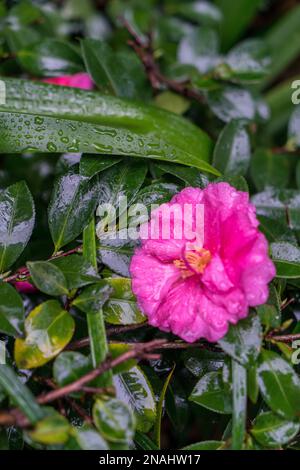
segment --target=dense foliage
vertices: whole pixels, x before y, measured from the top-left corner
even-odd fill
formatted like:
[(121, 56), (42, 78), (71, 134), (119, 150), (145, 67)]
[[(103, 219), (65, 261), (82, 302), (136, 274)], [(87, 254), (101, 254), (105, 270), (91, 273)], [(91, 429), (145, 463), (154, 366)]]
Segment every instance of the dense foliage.
[[(300, 7), (296, 1), (247, 0), (183, 1), (178, 0), (24, 1), (0, 1), (0, 75), (5, 84), (5, 102), (0, 103), (0, 272), (0, 359), (7, 364), (0, 366), (0, 449), (118, 449), (137, 448), (240, 449), (299, 448), (300, 386), (299, 368), (300, 326), (299, 308), (300, 250), (299, 245), (300, 223), (300, 107), (296, 81), (299, 77), (300, 31)], [(248, 318), (231, 327), (227, 335), (215, 345), (202, 341), (191, 345), (147, 325), (131, 291), (128, 267), (136, 242), (121, 237), (109, 240), (96, 212), (99, 203), (117, 204), (119, 196), (126, 196), (128, 203), (162, 204), (185, 186), (203, 187), (212, 181), (227, 181), (237, 188), (250, 193), (277, 269), (267, 304), (252, 310)], [(93, 92), (42, 83), (42, 79), (81, 72), (89, 73), (95, 85)]]

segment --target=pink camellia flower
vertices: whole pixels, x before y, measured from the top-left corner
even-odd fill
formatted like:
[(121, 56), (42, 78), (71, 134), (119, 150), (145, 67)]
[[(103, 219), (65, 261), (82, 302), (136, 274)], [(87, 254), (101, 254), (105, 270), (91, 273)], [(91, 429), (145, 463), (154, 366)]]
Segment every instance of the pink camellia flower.
[(77, 74), (71, 75), (67, 75), (58, 77), (48, 78), (43, 80), (44, 82), (61, 86), (64, 86), (90, 90), (93, 88), (93, 83), (88, 73), (77, 73)]
[(17, 281), (14, 283), (14, 287), (20, 292), (25, 294), (29, 294), (38, 292), (38, 289), (28, 281)]
[[(183, 190), (172, 198), (168, 204), (164, 204), (151, 214), (151, 221), (143, 227), (140, 234), (148, 230), (154, 219), (159, 222), (158, 236), (144, 238), (132, 258), (130, 269), (133, 291), (136, 296), (140, 308), (147, 316), (150, 324), (164, 331), (170, 331), (189, 342), (193, 342), (200, 338), (205, 338), (210, 342), (218, 341), (226, 334), (230, 323), (236, 324), (238, 320), (247, 317), (249, 308), (265, 303), (268, 297), (268, 284), (275, 275), (275, 268), (268, 255), (268, 246), (265, 237), (259, 230), (254, 207), (249, 201), (248, 194), (237, 190), (226, 183), (211, 183), (203, 190), (190, 187)], [(169, 217), (171, 227), (168, 239), (163, 236), (162, 227), (165, 221), (166, 207), (171, 208), (175, 204), (183, 207), (188, 204), (192, 207), (192, 220), (195, 229), (196, 209), (201, 204), (204, 209), (203, 225), (204, 231), (203, 244), (196, 240), (187, 239), (184, 235), (180, 238), (176, 235), (176, 226), (184, 223), (185, 212), (182, 211), (183, 216)]]

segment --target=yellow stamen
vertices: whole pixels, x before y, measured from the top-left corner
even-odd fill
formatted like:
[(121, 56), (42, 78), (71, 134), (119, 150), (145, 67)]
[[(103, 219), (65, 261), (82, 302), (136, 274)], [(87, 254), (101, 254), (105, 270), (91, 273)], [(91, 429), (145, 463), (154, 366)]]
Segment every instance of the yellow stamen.
[(195, 274), (203, 274), (204, 271), (211, 259), (211, 253), (207, 250), (203, 248), (197, 248), (192, 251), (186, 251), (184, 256), (184, 260), (176, 260), (173, 262), (176, 267), (181, 270), (181, 275), (184, 279), (191, 276)]

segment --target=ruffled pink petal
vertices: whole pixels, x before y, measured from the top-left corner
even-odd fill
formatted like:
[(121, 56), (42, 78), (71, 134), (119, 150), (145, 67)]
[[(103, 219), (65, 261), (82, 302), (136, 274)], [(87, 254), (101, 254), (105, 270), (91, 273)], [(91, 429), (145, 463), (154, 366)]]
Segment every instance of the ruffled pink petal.
[(178, 269), (172, 264), (165, 264), (156, 258), (144, 252), (144, 249), (138, 249), (132, 259), (130, 267), (130, 273), (132, 277), (132, 290), (137, 298), (139, 306), (144, 313), (148, 315), (150, 319), (154, 316), (158, 306), (169, 290), (171, 286), (180, 276)]
[(268, 246), (264, 235), (259, 234), (255, 243), (249, 253), (245, 255), (243, 259), (244, 265), (244, 269), (241, 280), (241, 284), (246, 296), (249, 305), (252, 306), (260, 305), (266, 302), (269, 294), (268, 283), (273, 279), (276, 274), (274, 263), (268, 258)]
[(195, 277), (185, 280), (181, 280), (172, 286), (162, 302), (158, 307), (154, 321), (151, 319), (150, 323), (155, 326), (159, 325), (166, 331), (170, 331), (179, 336), (188, 342), (193, 342), (201, 338), (206, 338), (210, 341), (215, 341), (225, 335), (228, 328), (226, 312), (224, 308), (214, 305), (203, 293), (197, 279)]

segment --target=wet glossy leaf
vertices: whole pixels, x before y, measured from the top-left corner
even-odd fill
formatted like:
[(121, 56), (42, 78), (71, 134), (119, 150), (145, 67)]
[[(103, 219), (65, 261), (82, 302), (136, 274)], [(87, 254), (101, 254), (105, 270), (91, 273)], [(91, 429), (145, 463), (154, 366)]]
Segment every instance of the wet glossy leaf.
[(194, 66), (203, 74), (214, 68), (220, 60), (219, 53), (219, 48), (218, 37), (215, 31), (207, 27), (199, 27), (199, 28), (192, 30), (191, 33), (184, 37), (180, 43), (178, 49), (178, 61), (183, 64), (190, 64)]
[(55, 360), (53, 366), (53, 375), (56, 382), (61, 387), (66, 385), (78, 379), (83, 375), (88, 372), (91, 368), (91, 362), (89, 358), (78, 352), (69, 351), (65, 351), (60, 354)]
[(28, 242), (33, 230), (35, 217), (35, 212), (33, 200), (30, 192), (25, 182), (21, 181), (9, 187), (0, 193), (0, 215), (1, 219), (0, 234), (0, 272), (4, 271), (13, 264), (23, 251)]
[(206, 350), (192, 349), (185, 352), (183, 356), (184, 360), (185, 367), (194, 375), (199, 378), (206, 374), (206, 373), (216, 371), (222, 368), (224, 363), (224, 354)]
[(224, 128), (220, 134), (214, 150), (213, 163), (225, 175), (244, 175), (247, 171), (250, 159), (251, 152), (249, 135), (242, 122), (237, 120), (231, 120)]
[(230, 414), (232, 410), (232, 406), (231, 395), (229, 391), (225, 388), (223, 383), (221, 374), (218, 372), (210, 372), (202, 377), (197, 383), (188, 399), (208, 409), (218, 413), (226, 414)]
[(58, 267), (54, 265), (49, 262), (43, 261), (32, 262), (26, 264), (30, 272), (31, 278), (35, 286), (41, 291), (49, 295), (57, 296), (64, 295), (68, 294), (68, 288), (66, 279), (62, 271)]
[(136, 427), (137, 429), (146, 433), (151, 429), (155, 421), (156, 415), (156, 405), (153, 391), (151, 385), (143, 371), (139, 367), (135, 366), (128, 371), (122, 373), (114, 377), (114, 384), (116, 388), (117, 397), (129, 406), (134, 413), (136, 420)]
[(105, 319), (108, 323), (130, 325), (130, 324), (143, 323), (146, 319), (146, 318), (137, 307), (136, 300), (131, 289), (131, 280), (126, 278), (107, 278), (101, 282), (113, 289), (113, 290), (106, 304), (104, 305), (103, 310)]
[(238, 362), (244, 365), (250, 364), (254, 364), (259, 354), (262, 340), (262, 334), (260, 321), (258, 315), (252, 314), (247, 318), (240, 321), (235, 325), (230, 325), (227, 335), (218, 342), (224, 351), (224, 352), (228, 354)]
[(73, 300), (72, 304), (85, 313), (96, 313), (100, 311), (109, 298), (112, 291), (112, 287), (104, 280), (102, 280), (86, 288)]
[(48, 212), (49, 227), (55, 247), (55, 251), (58, 251), (60, 248), (76, 238), (83, 230), (90, 220), (96, 207), (98, 190), (97, 185), (97, 181), (89, 179), (79, 175), (70, 173), (59, 177), (56, 182), (54, 187)]
[(81, 427), (75, 428), (72, 429), (72, 434), (76, 440), (81, 450), (109, 450), (108, 445), (99, 433), (92, 427), (85, 424)]
[(166, 173), (168, 173), (175, 176), (186, 183), (187, 186), (192, 186), (201, 188), (205, 187), (208, 182), (206, 176), (198, 171), (198, 169), (185, 167), (181, 165), (177, 165), (165, 163), (157, 163), (158, 168)]
[(276, 268), (276, 276), (286, 278), (300, 278), (300, 250), (298, 247), (287, 242), (279, 242), (277, 243), (272, 243), (271, 246), (272, 258), (275, 264)]
[(63, 274), (66, 280), (67, 284), (69, 290), (76, 288), (82, 287), (89, 284), (96, 282), (100, 279), (95, 269), (83, 256), (75, 254), (66, 257), (62, 257), (57, 259), (52, 260), (51, 263), (58, 268)]
[(34, 430), (29, 432), (30, 438), (42, 444), (48, 445), (53, 444), (61, 444), (67, 441), (68, 437), (69, 437), (70, 427), (68, 420), (57, 412), (53, 412), (53, 413), (37, 423)]
[(248, 90), (235, 87), (231, 87), (227, 87), (222, 89), (209, 92), (208, 97), (208, 103), (211, 109), (218, 118), (225, 122), (228, 122), (235, 119), (241, 119), (254, 120), (256, 113), (256, 104), (251, 94)]
[(290, 228), (293, 229), (300, 229), (300, 210), (299, 191), (291, 189), (280, 190), (269, 188), (264, 191), (253, 196), (252, 201), (256, 207), (258, 215), (264, 216), (280, 222), (281, 223), (287, 225), (287, 221)]
[(270, 60), (267, 53), (268, 51), (264, 41), (257, 39), (248, 39), (238, 44), (229, 52), (225, 59), (227, 65), (228, 64), (230, 68), (230, 73), (233, 78), (243, 82), (243, 83), (260, 81), (268, 72), (269, 68)]
[[(208, 163), (212, 145), (210, 139), (197, 127), (175, 114), (156, 108), (121, 100), (110, 96), (103, 96), (98, 93), (75, 89), (66, 88), (20, 80), (6, 79), (7, 100), (5, 105), (0, 105), (0, 151), (10, 153), (28, 150), (54, 153), (65, 152), (82, 152), (103, 154), (126, 155), (151, 158), (181, 163), (218, 174)], [(18, 126), (24, 129), (24, 122), (27, 122), (24, 134), (18, 130)], [(23, 99), (14, 100), (15, 95)], [(142, 126), (136, 126), (137, 120)], [(46, 132), (41, 134), (41, 127)]]
[(57, 301), (50, 300), (39, 305), (33, 310), (25, 320), (25, 329), (26, 335), (25, 339), (17, 339), (15, 342), (15, 359), (19, 368), (24, 369), (29, 369), (39, 367), (50, 361), (66, 346), (73, 336), (75, 326), (73, 318), (67, 311), (63, 309)]
[(91, 154), (84, 154), (80, 160), (80, 175), (91, 178), (97, 174), (114, 165), (120, 162), (121, 160), (120, 158), (108, 156), (104, 156), (104, 155), (99, 158), (99, 156)]
[[(98, 257), (100, 262), (105, 265), (113, 271), (118, 274), (125, 277), (130, 277), (129, 266), (131, 258), (133, 254), (134, 247), (136, 246), (136, 240), (130, 240), (127, 233), (120, 231), (115, 237), (111, 237), (108, 232), (103, 234), (97, 246), (97, 251)], [(125, 236), (123, 238), (122, 232)]]
[(98, 199), (99, 205), (97, 210), (97, 214), (101, 219), (97, 226), (97, 234), (100, 240), (105, 230), (108, 223), (114, 227), (116, 223), (116, 217), (121, 215), (126, 209), (126, 207), (130, 206), (138, 192), (145, 178), (147, 170), (147, 166), (145, 162), (133, 162), (125, 161), (116, 165), (104, 172), (101, 176), (98, 192)]
[(141, 63), (132, 51), (113, 51), (108, 44), (102, 41), (91, 39), (84, 39), (81, 43), (84, 60), (88, 71), (100, 90), (106, 93), (122, 97), (140, 99), (145, 99), (148, 91), (146, 77)]
[(6, 283), (0, 282), (0, 331), (8, 335), (19, 336), (23, 334), (24, 330), (24, 322), (25, 314), (24, 310), (23, 301), (21, 297), (15, 289), (15, 288), (10, 285)]
[(133, 438), (135, 423), (134, 417), (129, 407), (121, 401), (117, 399), (111, 399), (107, 401), (104, 401), (97, 399), (93, 407), (93, 416), (96, 427), (104, 438), (112, 442), (119, 442), (124, 443), (129, 442)]
[(263, 350), (259, 358), (258, 373), (258, 382), (261, 393), (265, 401), (272, 410), (281, 416), (288, 418), (293, 418), (300, 415), (300, 380), (296, 373), (288, 362), (283, 359), (277, 354), (271, 351)]
[(258, 442), (265, 447), (278, 447), (282, 445), (287, 444), (299, 431), (300, 424), (292, 421), (286, 420), (275, 414), (271, 412), (266, 412), (261, 414), (255, 419), (253, 428), (251, 429), (251, 433)]

